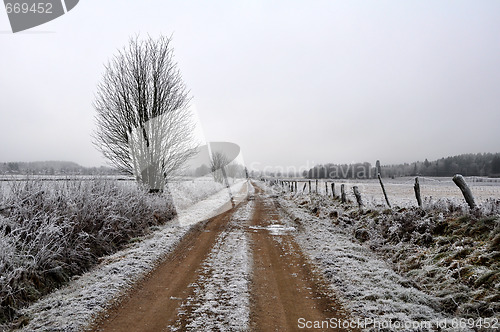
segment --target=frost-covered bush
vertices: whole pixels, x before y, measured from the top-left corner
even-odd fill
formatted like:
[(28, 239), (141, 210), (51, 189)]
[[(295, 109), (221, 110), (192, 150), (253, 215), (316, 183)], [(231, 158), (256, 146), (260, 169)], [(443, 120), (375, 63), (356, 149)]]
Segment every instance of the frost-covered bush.
[(131, 239), (145, 234), (150, 226), (162, 224), (173, 217), (175, 210), (169, 200), (160, 195), (150, 195), (139, 188), (119, 186), (113, 181), (95, 180), (52, 183), (37, 181), (26, 181), (13, 184), (9, 194), (0, 198), (0, 279), (0, 323), (13, 318), (18, 308), (38, 298), (67, 281), (74, 275), (80, 274), (98, 262), (99, 257), (113, 252), (125, 246)]

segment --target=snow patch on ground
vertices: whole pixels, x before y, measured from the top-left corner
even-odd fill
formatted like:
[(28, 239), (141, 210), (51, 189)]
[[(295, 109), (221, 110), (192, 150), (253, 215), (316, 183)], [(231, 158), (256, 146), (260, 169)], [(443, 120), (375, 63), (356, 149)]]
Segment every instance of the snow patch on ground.
[(219, 236), (207, 259), (203, 264), (199, 279), (190, 286), (194, 288), (194, 295), (186, 300), (180, 307), (189, 310), (180, 310), (179, 319), (175, 326), (171, 326), (169, 330), (180, 330), (179, 323), (183, 315), (190, 315), (184, 318), (189, 322), (184, 330), (193, 331), (247, 331), (249, 327), (249, 314), (250, 310), (249, 295), (249, 286), (251, 278), (251, 252), (249, 246), (249, 240), (245, 230), (252, 215), (254, 201), (242, 206), (233, 215), (228, 229), (222, 232)]
[[(175, 221), (169, 221), (166, 225), (158, 227), (156, 231), (143, 240), (135, 243), (126, 249), (104, 258), (101, 264), (82, 276), (76, 278), (66, 286), (50, 294), (21, 311), (23, 315), (29, 319), (29, 324), (21, 330), (25, 331), (47, 330), (54, 331), (74, 331), (84, 329), (96, 316), (110, 305), (112, 301), (125, 292), (146, 273), (152, 270), (157, 262), (174, 248), (180, 240), (191, 228), (196, 223), (209, 218), (213, 216), (213, 212), (219, 209), (226, 204), (229, 198), (227, 190), (223, 189), (216, 194), (184, 210), (179, 211)], [(234, 192), (239, 192), (239, 198), (246, 196), (247, 182), (238, 182), (231, 188)]]
[(184, 210), (196, 203), (204, 200), (208, 197), (217, 193), (224, 189), (224, 185), (215, 181), (212, 176), (207, 176), (205, 177), (197, 178), (189, 180), (188, 179), (173, 181), (168, 184), (168, 188), (172, 196), (175, 207), (179, 210)]
[(258, 226), (252, 226), (248, 227), (251, 229), (260, 230), (265, 230), (269, 231), (270, 234), (276, 236), (285, 235), (292, 231), (296, 231), (294, 227), (287, 227), (283, 225), (275, 224), (266, 227)]
[[(222, 213), (232, 208), (232, 205), (229, 201), (229, 193), (226, 188), (208, 198), (195, 204), (190, 209), (178, 211), (178, 223), (182, 226), (189, 226), (196, 223), (201, 220), (205, 220)], [(237, 182), (230, 188), (235, 201), (235, 204), (237, 204), (247, 197), (248, 189), (248, 182)]]

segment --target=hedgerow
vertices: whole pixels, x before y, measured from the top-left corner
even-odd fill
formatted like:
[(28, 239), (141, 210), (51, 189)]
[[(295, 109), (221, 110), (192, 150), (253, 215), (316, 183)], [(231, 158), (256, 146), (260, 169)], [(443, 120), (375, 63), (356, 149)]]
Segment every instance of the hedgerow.
[(112, 253), (126, 246), (132, 239), (145, 235), (150, 227), (163, 224), (176, 214), (172, 202), (164, 195), (152, 195), (134, 185), (128, 186), (112, 181), (100, 180), (51, 183), (33, 180), (13, 183), (8, 194), (0, 196), (0, 325), (14, 318), (18, 309), (37, 299), (70, 280), (73, 276), (81, 274), (99, 262), (99, 258)]

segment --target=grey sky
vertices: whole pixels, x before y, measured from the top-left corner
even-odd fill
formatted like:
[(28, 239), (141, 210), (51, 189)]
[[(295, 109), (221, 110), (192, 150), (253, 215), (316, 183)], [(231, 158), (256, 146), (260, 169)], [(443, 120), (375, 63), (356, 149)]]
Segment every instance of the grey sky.
[(207, 141), (231, 141), (240, 145), (247, 165), (289, 165), (302, 166), (328, 162), (343, 163), (381, 160), (383, 164), (429, 159), (469, 152), (500, 152), (500, 1), (180, 1), (112, 1), (82, 0), (71, 12), (53, 21), (25, 32), (12, 35), (5, 10), (0, 9), (0, 161), (71, 160), (87, 166), (105, 164), (104, 160), (92, 145), (90, 136), (94, 128), (93, 96), (107, 60), (135, 34), (173, 35), (176, 60), (191, 92)]

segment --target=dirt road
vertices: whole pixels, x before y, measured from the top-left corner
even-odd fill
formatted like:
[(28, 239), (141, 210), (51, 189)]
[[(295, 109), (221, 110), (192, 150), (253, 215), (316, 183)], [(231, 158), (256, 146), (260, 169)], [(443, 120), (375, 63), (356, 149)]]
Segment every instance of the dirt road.
[(118, 304), (99, 318), (90, 329), (97, 331), (237, 330), (266, 331), (298, 331), (300, 319), (304, 322), (324, 321), (333, 318), (346, 318), (346, 314), (304, 256), (293, 238), (294, 227), (287, 226), (270, 197), (256, 186), (255, 194), (235, 208), (200, 224), (186, 236), (172, 253)]
[(348, 316), (342, 309), (318, 274), (314, 273), (310, 264), (304, 256), (293, 238), (293, 227), (284, 225), (273, 200), (268, 198), (258, 187), (256, 193), (256, 205), (252, 220), (252, 240), (254, 267), (252, 283), (252, 290), (251, 331), (287, 331), (304, 330), (299, 328), (299, 318), (304, 322), (319, 322), (334, 318), (344, 319)]

